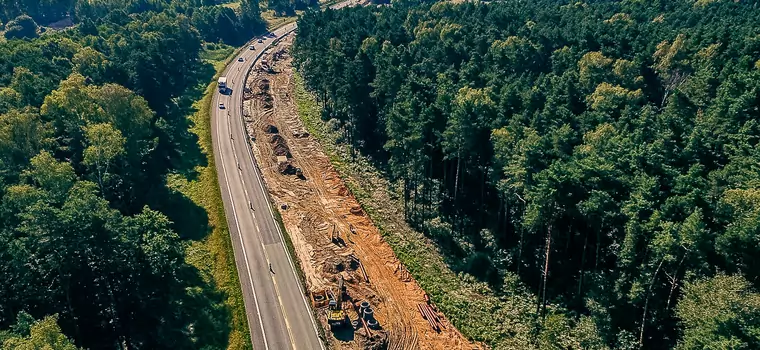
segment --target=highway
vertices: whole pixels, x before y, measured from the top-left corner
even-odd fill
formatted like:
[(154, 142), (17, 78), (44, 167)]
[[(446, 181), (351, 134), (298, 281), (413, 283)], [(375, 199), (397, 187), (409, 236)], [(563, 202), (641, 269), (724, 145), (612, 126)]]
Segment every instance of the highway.
[[(242, 113), (243, 90), (247, 73), (256, 60), (273, 41), (294, 30), (297, 24), (292, 23), (274, 30), (275, 38), (268, 38), (262, 43), (252, 40), (255, 50), (248, 50), (248, 43), (227, 67), (222, 75), (227, 77), (227, 85), (232, 91), (226, 94), (214, 93), (211, 109), (211, 126), (216, 169), (243, 294), (248, 322), (254, 350), (294, 349), (313, 350), (324, 349), (324, 345), (318, 334), (316, 322), (297, 275), (295, 266), (284, 244), (283, 234), (275, 220), (260, 172), (247, 142)], [(333, 7), (346, 6), (347, 2)], [(220, 108), (219, 103), (224, 104), (225, 108)], [(239, 62), (240, 56), (245, 61)]]
[[(246, 140), (247, 136), (243, 125), (242, 112), (243, 87), (249, 68), (274, 38), (269, 38), (261, 44), (254, 42), (256, 50), (243, 49), (226, 69), (224, 74), (231, 92), (225, 95), (217, 92), (213, 99), (211, 115), (213, 144), (218, 178), (243, 293), (250, 331), (254, 349), (323, 349), (323, 342), (318, 338), (317, 326), (290, 257), (284, 245), (282, 234), (274, 218), (261, 176)], [(290, 24), (273, 31), (279, 37), (295, 28), (295, 24)], [(225, 109), (219, 108), (219, 103), (224, 103)], [(242, 57), (245, 62), (239, 62), (237, 57)]]

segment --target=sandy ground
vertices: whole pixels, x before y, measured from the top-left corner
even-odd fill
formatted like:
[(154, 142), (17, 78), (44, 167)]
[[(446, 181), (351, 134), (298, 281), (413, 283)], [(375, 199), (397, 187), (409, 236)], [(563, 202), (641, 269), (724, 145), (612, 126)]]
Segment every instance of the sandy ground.
[[(339, 334), (327, 331), (330, 347), (334, 349), (409, 349), (473, 349), (479, 348), (469, 342), (438, 312), (442, 325), (438, 333), (421, 315), (417, 304), (425, 304), (425, 293), (413, 279), (405, 273), (394, 253), (337, 174), (318, 142), (307, 133), (297, 114), (291, 63), (288, 51), (293, 39), (291, 35), (269, 50), (256, 65), (248, 78), (244, 109), (248, 133), (254, 140), (253, 152), (261, 168), (269, 192), (282, 217), (305, 275), (309, 292), (337, 291), (337, 281), (343, 277), (350, 301), (343, 304), (351, 320), (358, 319), (351, 302), (369, 301), (381, 328), (370, 331), (370, 337), (361, 325), (355, 332), (350, 326)], [(320, 308), (319, 317), (324, 328), (328, 330), (325, 311)], [(302, 176), (296, 176), (296, 169), (302, 170)], [(362, 264), (369, 281), (365, 281)], [(333, 240), (337, 233), (341, 239)]]

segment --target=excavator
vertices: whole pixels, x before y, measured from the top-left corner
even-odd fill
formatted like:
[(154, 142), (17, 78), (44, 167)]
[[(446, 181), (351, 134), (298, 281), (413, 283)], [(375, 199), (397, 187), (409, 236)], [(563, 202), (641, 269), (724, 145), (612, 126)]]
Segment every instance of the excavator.
[(339, 280), (338, 289), (337, 293), (331, 293), (332, 295), (330, 300), (328, 304), (328, 323), (332, 329), (342, 328), (346, 323), (347, 316), (342, 306), (343, 302), (344, 287), (344, 283), (342, 275)]

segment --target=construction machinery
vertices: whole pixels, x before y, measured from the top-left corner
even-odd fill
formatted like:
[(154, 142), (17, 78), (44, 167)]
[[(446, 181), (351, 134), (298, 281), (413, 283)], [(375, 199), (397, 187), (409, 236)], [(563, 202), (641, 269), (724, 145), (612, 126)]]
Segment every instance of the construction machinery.
[(337, 293), (332, 293), (331, 298), (328, 304), (328, 323), (332, 329), (342, 328), (346, 323), (347, 316), (343, 309), (343, 305), (344, 283), (342, 276), (338, 280), (338, 288)]

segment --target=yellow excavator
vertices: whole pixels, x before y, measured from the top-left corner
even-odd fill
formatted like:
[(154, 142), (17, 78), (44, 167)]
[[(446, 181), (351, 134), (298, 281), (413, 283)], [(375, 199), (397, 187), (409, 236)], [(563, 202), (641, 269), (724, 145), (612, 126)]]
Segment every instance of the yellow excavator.
[(339, 281), (338, 289), (337, 293), (330, 293), (333, 294), (328, 304), (328, 323), (332, 329), (343, 327), (346, 323), (346, 314), (342, 307), (343, 301), (343, 281), (342, 275)]

